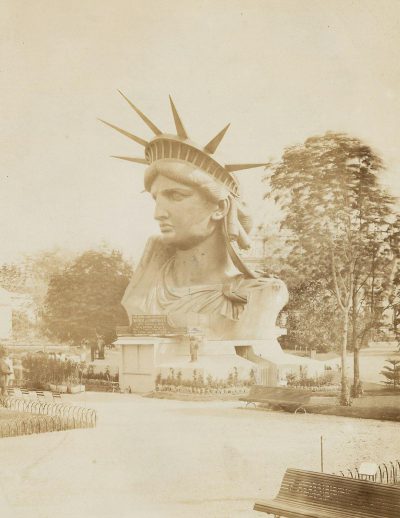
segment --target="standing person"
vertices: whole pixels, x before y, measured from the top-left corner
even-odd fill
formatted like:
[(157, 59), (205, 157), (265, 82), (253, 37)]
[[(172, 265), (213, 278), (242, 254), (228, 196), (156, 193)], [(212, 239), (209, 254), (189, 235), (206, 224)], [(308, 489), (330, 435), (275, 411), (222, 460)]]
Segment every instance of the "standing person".
[(105, 341), (103, 336), (101, 335), (97, 335), (97, 343), (98, 357), (99, 359), (103, 359), (105, 358), (104, 353), (105, 355)]
[(90, 345), (91, 353), (91, 362), (92, 362), (96, 359), (97, 355), (97, 349), (98, 351), (97, 344), (92, 338)]
[(9, 373), (7, 381), (7, 386), (13, 386), (15, 378), (14, 369), (13, 360), (10, 356), (6, 356), (4, 359), (5, 363), (8, 365), (9, 369)]
[(11, 372), (9, 367), (5, 360), (6, 354), (7, 354), (5, 350), (1, 345), (0, 347), (0, 394), (2, 395), (6, 395), (6, 389), (8, 381), (8, 377)]

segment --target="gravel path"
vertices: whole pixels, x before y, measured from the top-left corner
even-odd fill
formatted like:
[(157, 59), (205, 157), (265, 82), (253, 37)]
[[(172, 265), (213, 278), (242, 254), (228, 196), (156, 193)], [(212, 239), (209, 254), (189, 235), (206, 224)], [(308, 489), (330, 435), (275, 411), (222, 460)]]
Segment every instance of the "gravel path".
[(72, 397), (76, 402), (97, 409), (99, 418), (98, 428), (0, 439), (0, 517), (5, 518), (103, 518), (114, 516), (120, 518), (207, 517), (226, 518), (266, 516), (251, 511), (255, 498), (275, 496), (286, 467), (320, 470), (320, 436), (324, 435), (325, 453), (325, 472), (336, 472), (344, 468), (358, 466), (361, 461), (383, 462), (400, 458), (399, 423), (343, 418), (332, 416), (293, 414), (244, 409), (240, 403), (230, 401), (198, 402), (148, 399), (126, 394), (88, 393)]

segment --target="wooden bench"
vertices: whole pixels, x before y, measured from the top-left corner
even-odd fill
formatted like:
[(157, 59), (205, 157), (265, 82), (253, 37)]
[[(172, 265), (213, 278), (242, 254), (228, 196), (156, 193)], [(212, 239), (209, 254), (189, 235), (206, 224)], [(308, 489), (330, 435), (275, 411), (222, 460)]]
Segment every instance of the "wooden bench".
[(281, 517), (292, 518), (400, 518), (400, 488), (363, 480), (342, 477), (340, 476), (294, 469), (288, 469), (285, 474), (277, 497), (272, 500), (260, 500), (255, 503), (254, 510), (273, 515), (277, 518)]
[(311, 390), (295, 389), (283, 387), (268, 387), (260, 385), (253, 385), (250, 389), (248, 395), (239, 398), (240, 401), (246, 402), (246, 406), (257, 403), (276, 407), (291, 411), (295, 411), (300, 409), (304, 409), (306, 405), (310, 403), (311, 398), (316, 395)]
[(45, 399), (45, 395), (44, 391), (40, 390), (36, 390), (36, 395), (38, 400), (43, 400)]

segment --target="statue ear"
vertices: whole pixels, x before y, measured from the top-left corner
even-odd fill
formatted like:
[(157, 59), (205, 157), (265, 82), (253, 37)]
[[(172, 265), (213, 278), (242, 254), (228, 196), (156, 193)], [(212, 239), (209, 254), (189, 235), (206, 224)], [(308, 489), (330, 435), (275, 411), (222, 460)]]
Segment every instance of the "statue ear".
[(213, 212), (212, 217), (213, 221), (219, 221), (223, 219), (227, 214), (229, 210), (229, 203), (228, 199), (224, 199), (224, 200), (219, 201), (217, 205), (217, 209)]

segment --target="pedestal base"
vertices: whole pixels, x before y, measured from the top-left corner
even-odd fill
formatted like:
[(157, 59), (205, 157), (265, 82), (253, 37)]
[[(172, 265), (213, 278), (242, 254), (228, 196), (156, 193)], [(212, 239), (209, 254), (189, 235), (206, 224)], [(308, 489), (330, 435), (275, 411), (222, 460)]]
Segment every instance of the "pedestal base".
[(189, 343), (182, 337), (156, 337), (120, 336), (115, 344), (121, 346), (120, 386), (122, 390), (142, 393), (154, 390), (157, 383), (168, 381), (177, 384), (181, 383), (198, 385), (203, 384), (239, 384), (255, 382), (269, 386), (277, 386), (286, 384), (286, 375), (291, 372), (298, 375), (300, 368), (306, 368), (309, 376), (324, 373), (324, 362), (286, 354), (276, 340), (246, 340), (224, 341), (209, 340), (199, 347), (195, 358), (191, 356)]

